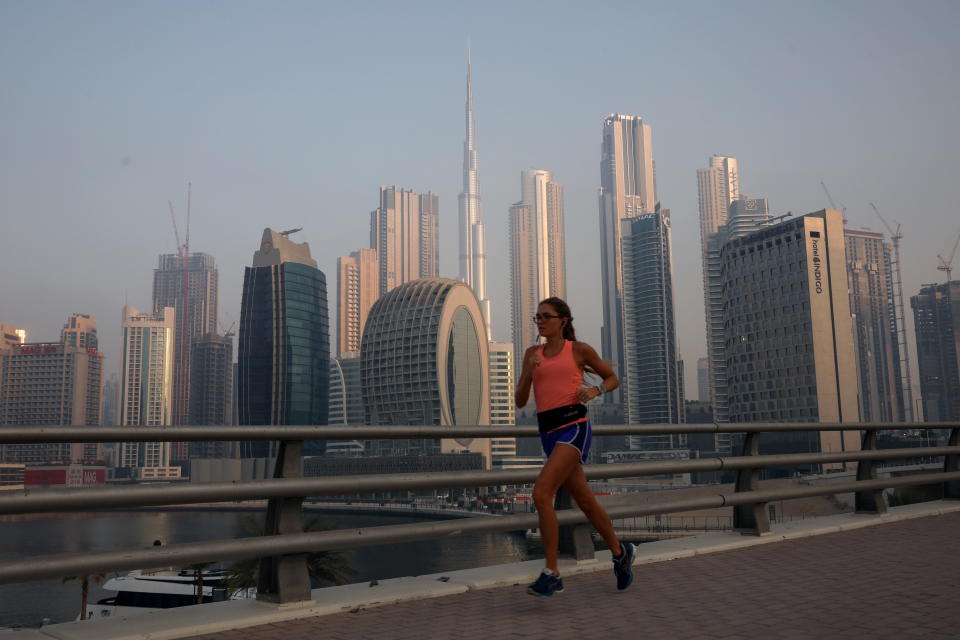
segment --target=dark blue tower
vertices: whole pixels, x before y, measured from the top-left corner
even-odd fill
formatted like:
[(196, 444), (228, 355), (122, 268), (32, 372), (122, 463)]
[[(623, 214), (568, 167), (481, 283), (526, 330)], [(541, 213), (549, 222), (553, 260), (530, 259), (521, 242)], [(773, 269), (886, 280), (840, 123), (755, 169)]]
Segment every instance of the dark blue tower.
[[(266, 229), (252, 266), (245, 269), (238, 348), (238, 396), (239, 420), (241, 425), (326, 425), (328, 420), (329, 358), (329, 326), (326, 279), (311, 257), (307, 243), (295, 243), (282, 234)], [(241, 445), (242, 456), (260, 458), (272, 455), (268, 442), (248, 442)], [(325, 450), (324, 441), (305, 442), (303, 455), (322, 455)]]

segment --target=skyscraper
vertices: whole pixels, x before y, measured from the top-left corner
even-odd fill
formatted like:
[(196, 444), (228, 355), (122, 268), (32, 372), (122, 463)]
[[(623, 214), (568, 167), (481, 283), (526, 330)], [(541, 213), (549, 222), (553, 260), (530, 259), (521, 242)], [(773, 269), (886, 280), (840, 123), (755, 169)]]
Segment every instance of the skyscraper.
[[(156, 314), (145, 314), (130, 305), (123, 308), (122, 330), (123, 334), (119, 388), (119, 425), (124, 426), (166, 426), (172, 423), (173, 389), (173, 374), (175, 354), (175, 309), (168, 306)], [(179, 477), (181, 468), (171, 466), (171, 442), (142, 442), (138, 443), (120, 443), (119, 466), (127, 469), (141, 479), (154, 479)]]
[(478, 174), (478, 157), (476, 147), (476, 128), (472, 87), (472, 62), (468, 53), (467, 68), (467, 96), (465, 108), (465, 118), (466, 134), (464, 144), (463, 173), (463, 189), (459, 196), (460, 268), (460, 279), (473, 289), (479, 300), (485, 324), (487, 341), (491, 336), (490, 305), (486, 292), (486, 261), (484, 231), (481, 207), (481, 198)]
[[(25, 333), (3, 324), (4, 339), (0, 347), (0, 425), (38, 426), (49, 425), (100, 426), (103, 377), (103, 354), (99, 351), (95, 318), (89, 315), (73, 314), (62, 328), (60, 342), (40, 343), (20, 342)], [(77, 444), (48, 444), (0, 445), (0, 462), (47, 463), (101, 459), (100, 447), (97, 443)]]
[[(240, 424), (245, 425), (326, 425), (328, 417), (329, 349), (329, 324), (325, 276), (311, 257), (308, 244), (292, 242), (286, 234), (277, 233), (268, 228), (264, 230), (260, 248), (254, 255), (253, 266), (245, 268), (238, 349), (238, 385)], [(243, 457), (266, 458), (270, 453), (267, 443), (243, 443)], [(322, 440), (304, 445), (305, 455), (323, 454)]]
[(364, 326), (370, 309), (380, 294), (379, 271), (376, 249), (362, 248), (347, 256), (339, 257), (337, 263), (337, 310), (338, 356), (342, 357), (348, 354), (358, 354)]
[[(727, 423), (727, 395), (728, 391), (726, 346), (724, 328), (722, 288), (723, 284), (720, 278), (721, 265), (719, 249), (728, 242), (760, 230), (770, 223), (770, 208), (765, 198), (751, 198), (741, 195), (731, 203), (727, 213), (727, 221), (713, 236), (709, 244), (710, 256), (711, 290), (710, 327), (714, 332), (711, 337), (715, 366), (711, 363), (714, 384), (713, 403), (714, 420), (718, 420), (717, 416), (718, 410), (722, 421)], [(727, 433), (718, 433), (715, 438), (718, 451), (723, 454), (733, 453), (734, 435)]]
[(698, 190), (700, 217), (701, 243), (704, 243), (709, 236), (715, 233), (727, 222), (729, 206), (740, 197), (740, 176), (737, 158), (715, 154), (709, 159), (710, 167), (697, 169)]
[(864, 422), (904, 422), (903, 392), (897, 342), (898, 327), (893, 305), (892, 247), (886, 241), (882, 232), (846, 228), (845, 233), (845, 244), (850, 302), (854, 326), (854, 342), (857, 360), (861, 417)]
[(521, 171), (522, 200), (510, 208), (511, 292), (512, 327), (515, 362), (521, 362), (526, 349), (538, 343), (538, 332), (531, 319), (536, 312), (539, 301), (552, 296), (566, 298), (565, 285), (566, 281), (562, 185), (553, 181), (551, 172), (545, 170), (532, 169)]
[[(232, 333), (224, 336), (211, 333), (200, 337), (194, 341), (191, 356), (191, 384), (189, 424), (220, 426), (232, 424), (233, 348)], [(224, 441), (190, 442), (190, 458), (212, 458), (235, 457), (239, 454), (239, 446), (234, 442)]]
[[(601, 336), (602, 357), (613, 362), (620, 378), (625, 378), (624, 366), (621, 253), (620, 238), (622, 220), (655, 212), (657, 201), (651, 133), (651, 128), (638, 116), (612, 114), (604, 120), (600, 163), (601, 187), (598, 193), (601, 245), (601, 278), (603, 309)], [(604, 395), (604, 402), (618, 403), (623, 401), (623, 385), (613, 392)]]
[[(672, 282), (671, 234), (669, 210), (662, 210), (621, 220), (625, 373), (626, 389), (624, 395), (627, 421), (631, 424), (646, 424), (681, 423), (685, 421), (683, 390), (678, 355)], [(630, 449), (680, 449), (686, 446), (686, 435), (671, 436), (630, 436)]]
[(714, 419), (719, 423), (727, 422), (727, 392), (725, 362), (723, 352), (724, 335), (720, 283), (720, 248), (726, 240), (726, 225), (731, 204), (739, 198), (740, 180), (737, 159), (727, 156), (715, 155), (710, 158), (710, 167), (697, 169), (700, 221), (703, 283), (709, 384), (709, 396), (700, 399), (712, 403)]
[(928, 422), (960, 421), (960, 279), (946, 283), (924, 285), (917, 296), (912, 296), (910, 302), (914, 312), (918, 359), (924, 420)]
[[(218, 274), (213, 256), (203, 253), (194, 253), (186, 259), (186, 275), (184, 268), (184, 258), (178, 255), (168, 254), (160, 255), (158, 268), (154, 270), (152, 313), (157, 314), (167, 307), (176, 309), (176, 338), (174, 362), (172, 424), (187, 424), (189, 415), (190, 403), (189, 397), (191, 386), (190, 381), (192, 345), (200, 336), (217, 332), (218, 284)], [(187, 289), (186, 310), (184, 304), (183, 290), (185, 281)]]
[[(847, 283), (842, 212), (825, 210), (765, 228), (724, 244), (721, 255), (722, 298), (726, 333), (725, 350), (730, 422), (858, 422), (857, 377)], [(779, 434), (766, 439), (780, 452), (845, 451), (860, 449), (857, 432), (799, 432)]]
[(370, 236), (371, 248), (375, 249), (379, 267), (379, 291), (380, 295), (405, 282), (423, 277), (423, 269), (435, 274), (439, 269), (437, 226), (438, 196), (431, 193), (417, 194), (401, 188), (380, 186), (380, 206), (371, 213)]
[(710, 394), (709, 387), (709, 359), (705, 357), (699, 357), (697, 363), (698, 400), (703, 403), (709, 403)]

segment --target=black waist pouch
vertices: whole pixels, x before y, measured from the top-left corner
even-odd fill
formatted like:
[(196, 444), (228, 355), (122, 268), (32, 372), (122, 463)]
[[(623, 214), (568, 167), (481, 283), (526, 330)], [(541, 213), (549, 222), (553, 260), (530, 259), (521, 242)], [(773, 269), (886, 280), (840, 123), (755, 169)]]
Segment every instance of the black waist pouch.
[(546, 433), (570, 423), (575, 422), (587, 416), (587, 409), (585, 405), (579, 403), (564, 406), (537, 413), (539, 433)]

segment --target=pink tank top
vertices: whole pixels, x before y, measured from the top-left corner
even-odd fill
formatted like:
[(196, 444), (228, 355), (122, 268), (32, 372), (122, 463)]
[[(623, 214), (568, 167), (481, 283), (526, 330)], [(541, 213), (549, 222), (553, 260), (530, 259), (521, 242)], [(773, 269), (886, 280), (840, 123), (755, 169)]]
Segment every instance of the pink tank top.
[(577, 365), (573, 352), (573, 342), (566, 339), (561, 350), (556, 356), (548, 357), (544, 355), (544, 345), (538, 346), (538, 353), (541, 358), (541, 364), (533, 370), (533, 384), (537, 413), (560, 407), (581, 403), (575, 392), (583, 385), (583, 372)]

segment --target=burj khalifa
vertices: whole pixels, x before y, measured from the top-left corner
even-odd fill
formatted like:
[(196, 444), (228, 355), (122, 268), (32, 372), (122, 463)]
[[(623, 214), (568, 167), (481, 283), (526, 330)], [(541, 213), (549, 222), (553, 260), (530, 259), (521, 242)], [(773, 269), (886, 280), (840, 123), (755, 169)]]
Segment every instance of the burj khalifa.
[(491, 340), (490, 305), (486, 291), (486, 260), (484, 240), (484, 230), (481, 212), (481, 200), (478, 176), (478, 158), (475, 145), (476, 139), (476, 127), (474, 117), (471, 58), (468, 52), (467, 67), (466, 133), (464, 145), (463, 176), (463, 190), (459, 195), (460, 233), (460, 279), (471, 287), (479, 300), (484, 319), (488, 340)]

